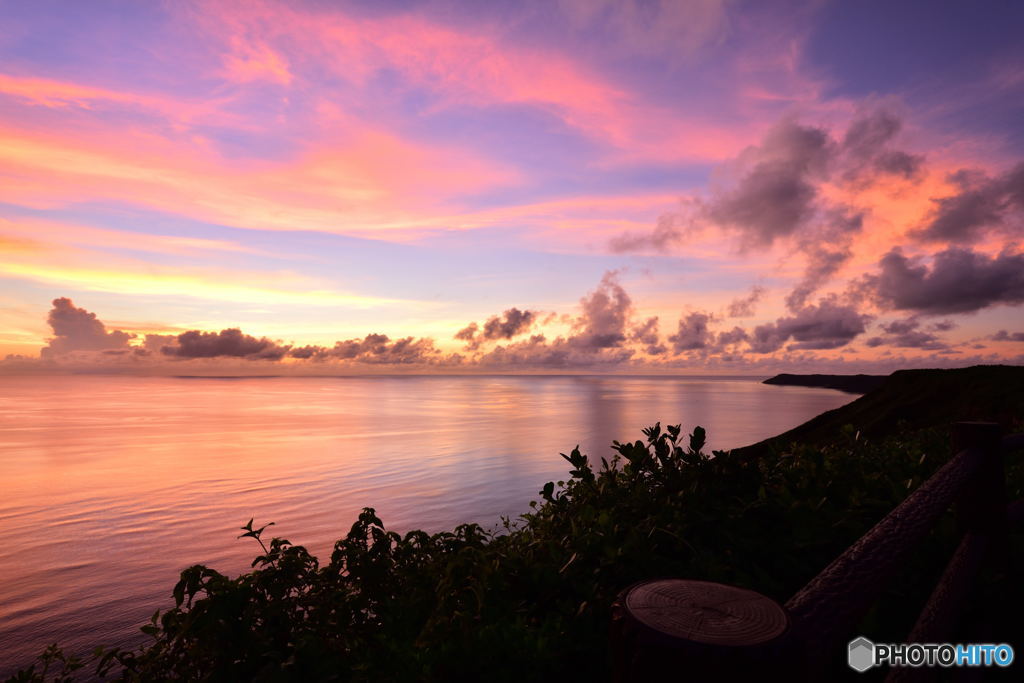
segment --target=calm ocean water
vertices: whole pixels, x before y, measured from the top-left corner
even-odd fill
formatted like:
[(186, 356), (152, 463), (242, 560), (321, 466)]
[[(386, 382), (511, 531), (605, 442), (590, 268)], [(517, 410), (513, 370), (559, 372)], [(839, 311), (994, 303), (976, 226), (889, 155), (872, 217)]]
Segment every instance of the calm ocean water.
[(240, 526), (254, 516), (257, 523), (277, 522), (271, 530), (325, 558), (364, 506), (374, 506), (389, 529), (438, 531), (469, 520), (490, 526), (526, 511), (544, 482), (564, 478), (569, 467), (558, 454), (579, 445), (594, 461), (611, 455), (610, 441), (643, 438), (639, 429), (659, 421), (707, 428), (709, 448), (724, 449), (745, 445), (784, 431), (856, 397), (830, 390), (762, 385), (754, 378), (673, 378), (558, 376), (310, 378), (166, 378), (73, 376), (0, 378), (0, 463), (3, 467), (0, 503), (0, 676), (7, 675), (56, 640), (75, 653), (100, 645), (131, 645), (143, 640), (137, 629), (157, 608), (172, 605), (170, 592), (182, 567), (201, 562), (231, 575), (247, 569), (259, 546), (251, 539), (235, 540)]

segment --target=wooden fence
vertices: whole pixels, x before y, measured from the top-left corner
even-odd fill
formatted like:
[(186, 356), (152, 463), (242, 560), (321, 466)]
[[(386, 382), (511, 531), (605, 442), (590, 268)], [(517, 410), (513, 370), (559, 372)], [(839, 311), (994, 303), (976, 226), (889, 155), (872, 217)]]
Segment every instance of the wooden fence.
[[(985, 422), (959, 422), (952, 425), (953, 458), (783, 605), (753, 591), (708, 582), (674, 579), (647, 580), (624, 590), (613, 608), (612, 639), (613, 679), (617, 681), (770, 679), (822, 680), (828, 668), (846, 662), (846, 648), (859, 622), (907, 558), (949, 507), (954, 506), (962, 538), (905, 642), (949, 642), (978, 573), (987, 561), (1005, 561), (1008, 525), (1024, 521), (1024, 500), (1006, 504), (1003, 452), (1024, 446), (1024, 433), (1003, 438), (998, 424)], [(938, 672), (934, 668), (892, 668), (887, 681), (928, 680)]]

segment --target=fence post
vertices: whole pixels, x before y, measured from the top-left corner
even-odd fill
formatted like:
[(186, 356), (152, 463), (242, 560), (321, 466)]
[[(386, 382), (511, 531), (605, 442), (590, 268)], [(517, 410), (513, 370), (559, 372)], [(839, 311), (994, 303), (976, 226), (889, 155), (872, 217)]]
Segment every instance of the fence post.
[(712, 582), (676, 579), (662, 579), (639, 582), (621, 592), (612, 608), (611, 640), (612, 680), (616, 682), (641, 681), (773, 680), (772, 674), (784, 675), (795, 666), (793, 660), (786, 657), (788, 650), (789, 618), (785, 609), (775, 601), (754, 591)]
[(1007, 531), (1005, 481), (1003, 458), (1001, 450), (1001, 426), (992, 422), (957, 422), (952, 424), (951, 432), (953, 453), (971, 449), (982, 462), (974, 480), (957, 502), (956, 509), (958, 524), (962, 533), (976, 533), (991, 537), (997, 547)]
[[(1000, 448), (1001, 430), (999, 424), (987, 422), (959, 422), (951, 424), (951, 444), (954, 457), (963, 450), (969, 451), (969, 456), (980, 460), (980, 465), (956, 503), (958, 530), (963, 537), (906, 640), (910, 643), (948, 642), (952, 639), (964, 607), (968, 604), (979, 573), (987, 557), (1005, 550), (1007, 526), (1004, 467)], [(928, 669), (891, 669), (885, 683), (905, 683), (934, 680), (938, 672)]]

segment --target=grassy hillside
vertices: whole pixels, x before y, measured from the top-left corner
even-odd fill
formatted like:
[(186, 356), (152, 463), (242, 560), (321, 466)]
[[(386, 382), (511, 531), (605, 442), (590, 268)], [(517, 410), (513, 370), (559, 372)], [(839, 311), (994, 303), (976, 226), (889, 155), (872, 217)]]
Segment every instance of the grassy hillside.
[(943, 427), (956, 420), (983, 420), (1000, 422), (1007, 430), (1024, 419), (1024, 366), (991, 365), (947, 370), (931, 369), (897, 371), (888, 377), (881, 386), (845, 406), (826, 412), (795, 428), (772, 438), (732, 451), (739, 457), (757, 457), (773, 450), (785, 449), (792, 443), (819, 444), (834, 441), (845, 425), (851, 425), (864, 436), (877, 438), (894, 433), (901, 424), (911, 430), (933, 427)]

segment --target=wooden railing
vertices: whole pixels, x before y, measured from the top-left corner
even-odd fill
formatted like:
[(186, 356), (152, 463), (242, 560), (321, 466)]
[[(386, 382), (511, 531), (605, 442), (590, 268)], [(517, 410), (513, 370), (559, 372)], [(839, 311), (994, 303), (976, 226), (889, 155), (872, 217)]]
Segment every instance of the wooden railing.
[[(952, 424), (953, 458), (783, 605), (752, 591), (700, 581), (669, 579), (642, 582), (624, 590), (613, 608), (612, 638), (613, 680), (658, 680), (663, 676), (701, 680), (705, 675), (728, 681), (734, 678), (783, 676), (792, 680), (821, 680), (827, 668), (846, 661), (846, 643), (857, 634), (852, 631), (919, 543), (952, 505), (955, 509), (962, 539), (905, 642), (949, 642), (978, 572), (988, 559), (1006, 553), (1008, 525), (1024, 520), (1024, 499), (1006, 506), (1003, 451), (1024, 447), (1024, 433), (1002, 438), (999, 424), (984, 422), (961, 422)], [(889, 681), (926, 680), (937, 672), (924, 668), (893, 668)]]

